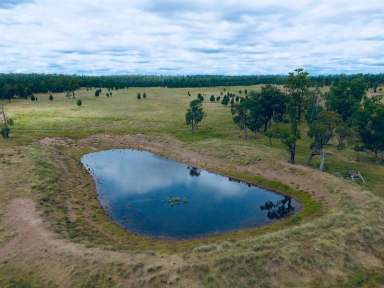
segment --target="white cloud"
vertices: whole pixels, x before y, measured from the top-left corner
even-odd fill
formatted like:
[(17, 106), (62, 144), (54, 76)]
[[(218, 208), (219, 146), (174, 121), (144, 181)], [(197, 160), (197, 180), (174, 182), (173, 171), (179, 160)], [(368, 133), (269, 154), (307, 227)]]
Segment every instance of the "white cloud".
[(167, 0), (68, 0), (64, 1), (46, 0), (25, 1), (15, 0), (2, 0), (0, 7), (0, 32), (2, 39), (0, 46), (0, 72), (84, 73), (89, 74), (134, 73), (157, 74), (225, 74), (286, 73), (299, 66), (306, 68), (312, 73), (365, 72), (384, 72), (384, 53), (382, 48), (384, 43), (384, 8), (382, 1), (372, 0), (363, 1), (351, 0), (294, 1), (204, 0), (185, 1)]

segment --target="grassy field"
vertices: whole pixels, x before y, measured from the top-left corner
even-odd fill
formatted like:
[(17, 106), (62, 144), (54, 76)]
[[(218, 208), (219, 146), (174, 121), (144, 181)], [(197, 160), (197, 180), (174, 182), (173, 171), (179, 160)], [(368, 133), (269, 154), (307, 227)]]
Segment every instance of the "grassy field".
[[(54, 100), (49, 102), (47, 94), (38, 95), (39, 102), (20, 100), (5, 103), (7, 112), (15, 121), (11, 139), (0, 141), (0, 287), (7, 287), (384, 287), (384, 186), (384, 166), (376, 163), (369, 154), (354, 151), (350, 148), (340, 151), (331, 146), (326, 150), (333, 155), (327, 158), (325, 174), (317, 170), (317, 159), (310, 168), (305, 164), (310, 149), (304, 126), (298, 148), (298, 165), (287, 164), (288, 155), (280, 141), (276, 140), (270, 145), (265, 137), (260, 134), (246, 142), (242, 140), (240, 131), (233, 123), (229, 107), (209, 102), (210, 95), (218, 96), (224, 87), (182, 89), (152, 88), (135, 88), (113, 91), (113, 97), (107, 98), (104, 93), (96, 99), (93, 90), (82, 89), (76, 92), (76, 99), (67, 99), (64, 93), (53, 94)], [(101, 209), (94, 192), (94, 184), (79, 163), (80, 155), (91, 151), (123, 147), (131, 147), (149, 150), (173, 159), (244, 180), (291, 195), (304, 204), (301, 213), (268, 226), (190, 241), (170, 241), (149, 239), (126, 232), (112, 222)], [(198, 94), (203, 93), (206, 116), (195, 135), (185, 126), (184, 115), (189, 102)], [(359, 185), (342, 178), (350, 170), (359, 170), (367, 180), (367, 185)], [(225, 87), (227, 91), (237, 93), (240, 89), (259, 90), (259, 86), (247, 87)], [(137, 92), (148, 94), (146, 99), (136, 100)], [(75, 105), (78, 99), (82, 100), (82, 107)]]

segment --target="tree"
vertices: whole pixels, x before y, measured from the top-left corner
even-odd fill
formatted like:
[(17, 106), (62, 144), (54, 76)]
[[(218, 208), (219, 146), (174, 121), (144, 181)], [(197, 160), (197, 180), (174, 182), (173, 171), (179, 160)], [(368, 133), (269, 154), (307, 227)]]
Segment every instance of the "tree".
[(192, 132), (193, 134), (198, 125), (203, 119), (205, 115), (204, 111), (203, 110), (202, 103), (203, 102), (198, 99), (196, 99), (190, 102), (190, 104), (189, 108), (188, 108), (185, 116), (186, 122), (186, 124), (191, 126)]
[(289, 98), (288, 103), (288, 109), (290, 121), (290, 135), (285, 135), (283, 142), (287, 146), (290, 153), (290, 163), (295, 164), (296, 147), (296, 143), (300, 136), (299, 126), (301, 122), (301, 117), (305, 107), (305, 102), (307, 98), (310, 81), (307, 73), (302, 69), (297, 69), (293, 72), (289, 73), (286, 86), (288, 93)]
[(300, 132), (297, 128), (297, 130), (288, 129), (286, 128), (282, 128), (279, 133), (279, 137), (282, 143), (286, 146), (290, 156), (289, 162), (293, 164), (295, 163), (296, 151), (296, 143), (299, 138), (300, 140)]
[(137, 99), (140, 100), (141, 98), (141, 93), (137, 93)]
[(374, 97), (372, 98), (365, 98), (363, 104), (355, 113), (353, 119), (353, 123), (355, 126), (362, 142), (363, 148), (371, 151), (375, 154), (376, 160), (378, 157), (378, 155), (384, 151), (384, 103), (383, 105), (381, 97)]
[(79, 107), (82, 106), (82, 102), (79, 98), (76, 103), (78, 107), (79, 105)]
[(215, 102), (215, 97), (216, 96), (212, 95), (210, 97), (210, 102)]
[(253, 101), (258, 103), (258, 109), (257, 113), (262, 114), (257, 116), (261, 122), (262, 120), (264, 127), (264, 131), (265, 133), (270, 126), (273, 119), (278, 122), (282, 122), (283, 116), (286, 111), (286, 101), (287, 103), (286, 97), (279, 89), (271, 85), (267, 85), (262, 88), (260, 93), (251, 92), (249, 96)]
[(51, 93), (49, 96), (49, 101), (53, 101), (54, 99), (53, 95)]
[(146, 99), (147, 95), (144, 91), (143, 95), (143, 99)]
[(229, 103), (230, 98), (229, 97), (228, 95), (224, 95), (221, 104), (222, 102), (222, 104), (227, 106)]
[(285, 133), (283, 128), (279, 127), (272, 127), (272, 128), (268, 130), (268, 131), (264, 133), (268, 138), (269, 145), (272, 145), (272, 140), (273, 138), (282, 139), (282, 137), (284, 134)]
[(307, 109), (305, 114), (305, 118), (307, 122), (309, 125), (313, 123), (317, 118), (319, 114), (323, 109), (322, 104), (321, 106), (321, 101), (323, 97), (318, 87), (314, 91), (310, 91), (308, 94), (308, 102)]
[(12, 119), (7, 117), (5, 112), (4, 105), (1, 105), (0, 114), (0, 118), (2, 125), (1, 123), (0, 129), (0, 134), (1, 134), (3, 138), (9, 138), (10, 132), (10, 126), (14, 125), (13, 124), (13, 120)]
[(99, 87), (98, 89), (95, 90), (95, 97), (99, 97), (102, 91)]
[(313, 139), (313, 143), (311, 143), (311, 152), (307, 163), (310, 163), (314, 155), (320, 155), (321, 157), (320, 170), (323, 171), (324, 169), (325, 157), (325, 153), (324, 148), (335, 135), (335, 130), (342, 122), (340, 115), (335, 112), (331, 111), (324, 111), (320, 112), (316, 120), (312, 122), (309, 128), (308, 135)]
[(247, 128), (248, 128), (251, 117), (251, 115), (249, 101), (243, 101), (243, 102), (233, 105), (231, 109), (232, 114), (234, 123), (244, 132), (244, 140), (247, 140), (248, 136), (247, 135)]
[(337, 145), (337, 149), (341, 150), (342, 149), (345, 147), (345, 142), (348, 138), (352, 138), (354, 136), (354, 132), (353, 129), (344, 123), (342, 123), (335, 129), (335, 133), (338, 144)]
[(330, 91), (326, 96), (326, 105), (328, 109), (336, 112), (340, 114), (344, 122), (349, 122), (353, 114), (358, 108), (367, 90), (367, 85), (363, 78), (355, 78), (351, 80), (343, 79), (332, 85)]
[(200, 93), (198, 93), (197, 99), (202, 102), (204, 101), (204, 98), (202, 94)]

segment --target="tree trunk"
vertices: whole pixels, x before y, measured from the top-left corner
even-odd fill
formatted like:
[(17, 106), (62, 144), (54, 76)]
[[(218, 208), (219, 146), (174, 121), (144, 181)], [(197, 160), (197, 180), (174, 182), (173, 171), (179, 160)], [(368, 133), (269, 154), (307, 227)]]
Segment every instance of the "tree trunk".
[(320, 171), (324, 171), (325, 157), (325, 152), (323, 148), (321, 151), (321, 157), (320, 168), (319, 166)]
[(294, 143), (295, 144), (291, 144), (290, 151), (290, 162), (291, 164), (295, 164), (295, 158), (296, 148), (296, 144)]
[(248, 137), (247, 130), (246, 126), (244, 129), (244, 141), (247, 141)]

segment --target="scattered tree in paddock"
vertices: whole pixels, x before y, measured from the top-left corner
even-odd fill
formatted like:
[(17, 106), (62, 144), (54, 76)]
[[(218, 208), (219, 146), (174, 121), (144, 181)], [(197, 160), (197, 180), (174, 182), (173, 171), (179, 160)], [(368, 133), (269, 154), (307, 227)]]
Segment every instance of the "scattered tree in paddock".
[(273, 138), (277, 139), (281, 139), (283, 134), (284, 134), (284, 129), (283, 129), (280, 127), (272, 127), (272, 128), (265, 132), (264, 134), (268, 139), (269, 145), (272, 145), (272, 140)]
[(76, 103), (78, 107), (79, 105), (79, 107), (82, 106), (82, 102), (79, 98)]
[(220, 94), (222, 97), (224, 93), (223, 92), (222, 90), (220, 93)]
[(255, 112), (255, 117), (259, 118), (257, 120), (262, 122), (264, 127), (264, 133), (272, 126), (272, 121), (279, 122), (283, 122), (283, 117), (286, 111), (287, 102), (287, 98), (285, 94), (275, 87), (270, 85), (265, 85), (267, 86), (262, 87), (261, 92), (256, 93), (254, 92), (250, 93), (248, 98), (252, 100), (253, 106), (255, 108), (257, 108)]
[(384, 105), (382, 102), (382, 97), (376, 97), (370, 98), (366, 97), (364, 100), (363, 105), (355, 112), (353, 121), (356, 127), (358, 133), (360, 137), (362, 144), (362, 148), (373, 152), (377, 160), (379, 155), (384, 152)]
[(32, 94), (30, 98), (31, 101), (38, 101), (36, 99), (38, 98), (36, 96)]
[(73, 91), (72, 94), (72, 99), (76, 99), (75, 91)]
[(238, 90), (240, 91), (237, 93), (242, 94), (242, 90)]
[(299, 126), (301, 122), (301, 117), (304, 111), (306, 98), (307, 99), (310, 82), (308, 75), (304, 70), (299, 68), (293, 72), (289, 73), (286, 87), (288, 92), (289, 99), (288, 104), (288, 109), (290, 121), (290, 136), (284, 135), (283, 142), (287, 146), (290, 153), (290, 163), (294, 164), (296, 155), (296, 143), (300, 136), (300, 131)]
[(234, 98), (231, 98), (230, 103), (232, 107), (235, 103)]
[(204, 98), (202, 94), (200, 93), (198, 93), (197, 98), (199, 101), (203, 102), (204, 100)]
[(341, 150), (342, 149), (346, 146), (345, 145), (346, 140), (354, 137), (355, 133), (353, 129), (344, 123), (342, 123), (335, 129), (335, 133), (337, 141), (337, 149)]
[(248, 94), (248, 90), (246, 88), (244, 91), (245, 96), (246, 95)]
[(235, 100), (237, 103), (240, 101), (240, 97), (238, 96), (237, 97), (236, 95)]
[(221, 98), (220, 96), (217, 96), (216, 99), (217, 102), (219, 102)]
[(101, 88), (97, 88), (95, 91), (95, 97), (99, 97), (100, 96), (102, 91)]
[(290, 155), (289, 163), (295, 164), (296, 148), (296, 143), (299, 138), (300, 140), (300, 132), (299, 130), (293, 131), (296, 133), (294, 134), (292, 133), (292, 129), (289, 129), (285, 128), (281, 130), (280, 137), (281, 142), (285, 145)]
[(191, 126), (192, 132), (193, 133), (194, 133), (198, 125), (203, 119), (205, 115), (204, 111), (203, 110), (202, 103), (199, 99), (195, 99), (190, 102), (190, 106), (187, 110), (185, 117), (187, 125)]
[(11, 130), (10, 129), (10, 125), (11, 127), (14, 123), (12, 119), (7, 117), (5, 111), (4, 105), (1, 105), (0, 110), (0, 121), (1, 119), (0, 133), (4, 139), (9, 138)]
[(53, 95), (51, 93), (49, 96), (49, 101), (53, 101), (54, 99)]
[(143, 95), (143, 99), (146, 99), (147, 95), (144, 91)]
[(324, 170), (324, 166), (326, 154), (324, 148), (335, 135), (335, 130), (342, 122), (340, 115), (335, 112), (331, 111), (324, 111), (319, 113), (317, 119), (313, 121), (309, 127), (308, 136), (313, 139), (313, 143), (311, 143), (311, 150), (308, 162), (309, 164), (315, 155), (319, 155), (321, 158), (320, 167), (319, 167), (322, 172)]
[(187, 94), (189, 96), (191, 96), (191, 94), (189, 90)]
[(230, 99), (228, 95), (224, 95), (224, 96), (221, 103), (222, 103), (222, 104), (227, 106), (229, 103)]
[(323, 111), (323, 107), (321, 104), (323, 97), (323, 96), (317, 86), (317, 88), (313, 91), (309, 91), (308, 95), (308, 99), (307, 112), (306, 110), (305, 116), (306, 120), (309, 125), (313, 123), (317, 118), (319, 114), (319, 113)]
[(328, 110), (334, 111), (341, 115), (344, 122), (349, 122), (353, 114), (358, 108), (360, 105), (362, 100), (366, 93), (368, 87), (362, 78), (356, 78), (350, 80), (344, 79), (339, 81), (331, 86), (330, 92), (326, 96), (326, 105)]
[(212, 95), (210, 97), (210, 102), (215, 102), (215, 97), (216, 96)]
[(137, 93), (137, 99), (140, 100), (141, 98), (141, 93)]
[(249, 103), (245, 101), (244, 101), (240, 103), (232, 106), (231, 108), (231, 112), (233, 116), (233, 120), (236, 125), (240, 128), (240, 130), (244, 132), (244, 138), (245, 142), (248, 138), (247, 129), (248, 128), (251, 117), (251, 113), (249, 109)]

